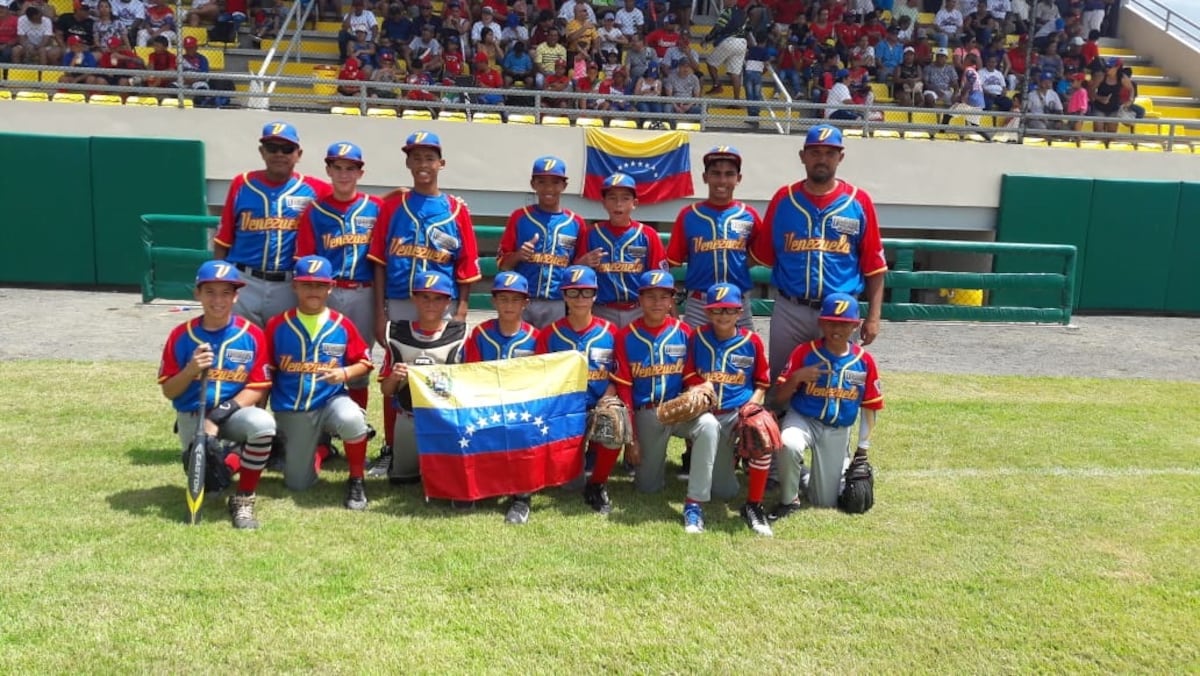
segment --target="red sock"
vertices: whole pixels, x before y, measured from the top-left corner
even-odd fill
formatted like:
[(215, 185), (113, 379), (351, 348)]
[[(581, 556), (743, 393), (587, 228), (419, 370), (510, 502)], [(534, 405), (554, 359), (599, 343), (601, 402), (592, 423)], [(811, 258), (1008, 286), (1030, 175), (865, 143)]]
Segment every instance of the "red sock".
[(396, 421), (397, 413), (394, 406), (392, 397), (384, 397), (383, 401), (384, 417), (384, 436), (386, 445), (394, 448), (394, 430)]
[(249, 493), (255, 492), (262, 472), (262, 469), (254, 470), (243, 468), (239, 475), (238, 488), (238, 492)]
[(754, 503), (761, 503), (764, 495), (769, 473), (769, 467), (763, 468), (759, 468), (751, 466), (748, 475), (748, 492), (747, 501)]
[(320, 472), (324, 461), (329, 457), (331, 453), (329, 447), (325, 445), (318, 445), (315, 450), (314, 457), (314, 470), (318, 473)]
[(349, 466), (349, 476), (352, 478), (361, 478), (364, 476), (365, 464), (367, 453), (367, 442), (365, 437), (355, 442), (344, 442), (345, 457)]
[(230, 453), (225, 457), (224, 462), (232, 474), (235, 474), (239, 472), (241, 468), (241, 456), (236, 453)]
[(351, 399), (361, 408), (365, 411), (367, 409), (369, 401), (369, 388), (362, 388), (360, 389), (350, 389), (348, 393)]
[(595, 445), (596, 457), (589, 483), (598, 484), (606, 483), (617, 460), (620, 453), (620, 449), (611, 449), (603, 446)]

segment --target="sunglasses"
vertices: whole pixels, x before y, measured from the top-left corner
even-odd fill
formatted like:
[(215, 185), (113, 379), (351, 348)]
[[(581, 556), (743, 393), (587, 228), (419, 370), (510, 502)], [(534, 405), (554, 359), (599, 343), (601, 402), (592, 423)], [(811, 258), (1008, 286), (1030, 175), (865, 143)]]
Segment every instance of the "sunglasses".
[(586, 288), (572, 288), (563, 290), (563, 295), (568, 298), (591, 298), (595, 296), (597, 291), (596, 289)]
[(742, 310), (740, 308), (724, 307), (719, 308), (712, 308), (707, 310), (708, 313), (712, 315), (734, 315), (741, 314)]
[(288, 155), (293, 153), (297, 150), (297, 146), (292, 144), (283, 144), (267, 142), (262, 144), (263, 150), (270, 154), (283, 154)]

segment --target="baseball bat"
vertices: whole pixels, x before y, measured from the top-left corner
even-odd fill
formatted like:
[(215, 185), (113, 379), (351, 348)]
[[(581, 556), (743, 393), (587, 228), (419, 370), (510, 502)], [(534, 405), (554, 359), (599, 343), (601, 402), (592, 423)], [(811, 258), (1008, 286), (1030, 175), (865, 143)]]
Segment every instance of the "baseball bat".
[(188, 454), (187, 489), (186, 503), (188, 524), (193, 525), (199, 523), (204, 499), (207, 457), (206, 446), (205, 420), (207, 413), (207, 389), (208, 373), (207, 368), (201, 375), (199, 418), (197, 427)]

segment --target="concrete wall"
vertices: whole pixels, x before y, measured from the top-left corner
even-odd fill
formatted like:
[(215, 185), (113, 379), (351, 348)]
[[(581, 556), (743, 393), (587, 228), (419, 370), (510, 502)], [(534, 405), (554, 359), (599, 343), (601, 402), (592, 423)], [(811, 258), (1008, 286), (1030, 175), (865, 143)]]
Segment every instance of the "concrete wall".
[(1182, 84), (1195, 90), (1200, 89), (1200, 52), (1177, 38), (1165, 33), (1161, 27), (1161, 23), (1146, 17), (1127, 6), (1122, 6), (1119, 21), (1120, 33), (1127, 46), (1135, 49), (1137, 54), (1153, 57), (1155, 65), (1162, 67), (1166, 73), (1180, 78)]

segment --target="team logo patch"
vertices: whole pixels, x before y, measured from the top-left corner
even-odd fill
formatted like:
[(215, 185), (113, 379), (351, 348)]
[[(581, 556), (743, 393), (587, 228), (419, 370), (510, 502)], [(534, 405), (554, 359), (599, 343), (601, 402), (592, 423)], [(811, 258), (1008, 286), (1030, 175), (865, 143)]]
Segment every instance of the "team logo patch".
[(311, 202), (312, 198), (308, 196), (290, 196), (284, 198), (284, 205), (288, 210), (297, 211), (303, 211), (308, 205)]
[(335, 357), (340, 357), (344, 355), (346, 350), (346, 344), (328, 343), (320, 345), (320, 351), (323, 355), (327, 355)]
[(835, 216), (830, 218), (830, 223), (834, 230), (845, 235), (857, 235), (860, 231), (861, 225), (859, 219)]
[(742, 219), (731, 219), (728, 223), (730, 230), (740, 236), (748, 236), (753, 226), (753, 221)]
[(421, 354), (413, 359), (413, 366), (424, 366), (433, 365), (437, 363), (432, 357), (426, 354)]
[(559, 234), (556, 238), (556, 243), (557, 247), (567, 249), (572, 249), (576, 246), (577, 237), (575, 236), (564, 234)]
[(686, 354), (686, 345), (669, 345), (665, 347), (664, 352), (667, 356), (675, 358), (682, 357)]
[(439, 249), (446, 251), (457, 251), (461, 244), (459, 239), (447, 233), (437, 230), (430, 230), (428, 235), (431, 243)]
[(589, 348), (588, 355), (589, 362), (596, 364), (607, 365), (612, 365), (612, 354), (613, 350), (609, 348)]
[(631, 246), (626, 249), (630, 257), (635, 258), (645, 258), (647, 251), (647, 247), (643, 246)]
[(535, 354), (534, 350), (522, 349), (515, 349), (512, 353), (512, 357), (520, 357), (531, 356)]
[(850, 384), (860, 386), (865, 384), (866, 380), (866, 373), (862, 371), (848, 371), (843, 376), (845, 381)]
[(356, 229), (368, 230), (372, 229), (376, 221), (376, 217), (359, 216), (354, 218), (354, 222), (353, 224)]
[(731, 365), (740, 369), (750, 368), (754, 363), (754, 357), (746, 355), (732, 355), (729, 360)]
[(253, 352), (249, 350), (233, 349), (229, 349), (225, 351), (225, 359), (236, 364), (245, 364), (250, 363), (253, 359)]

